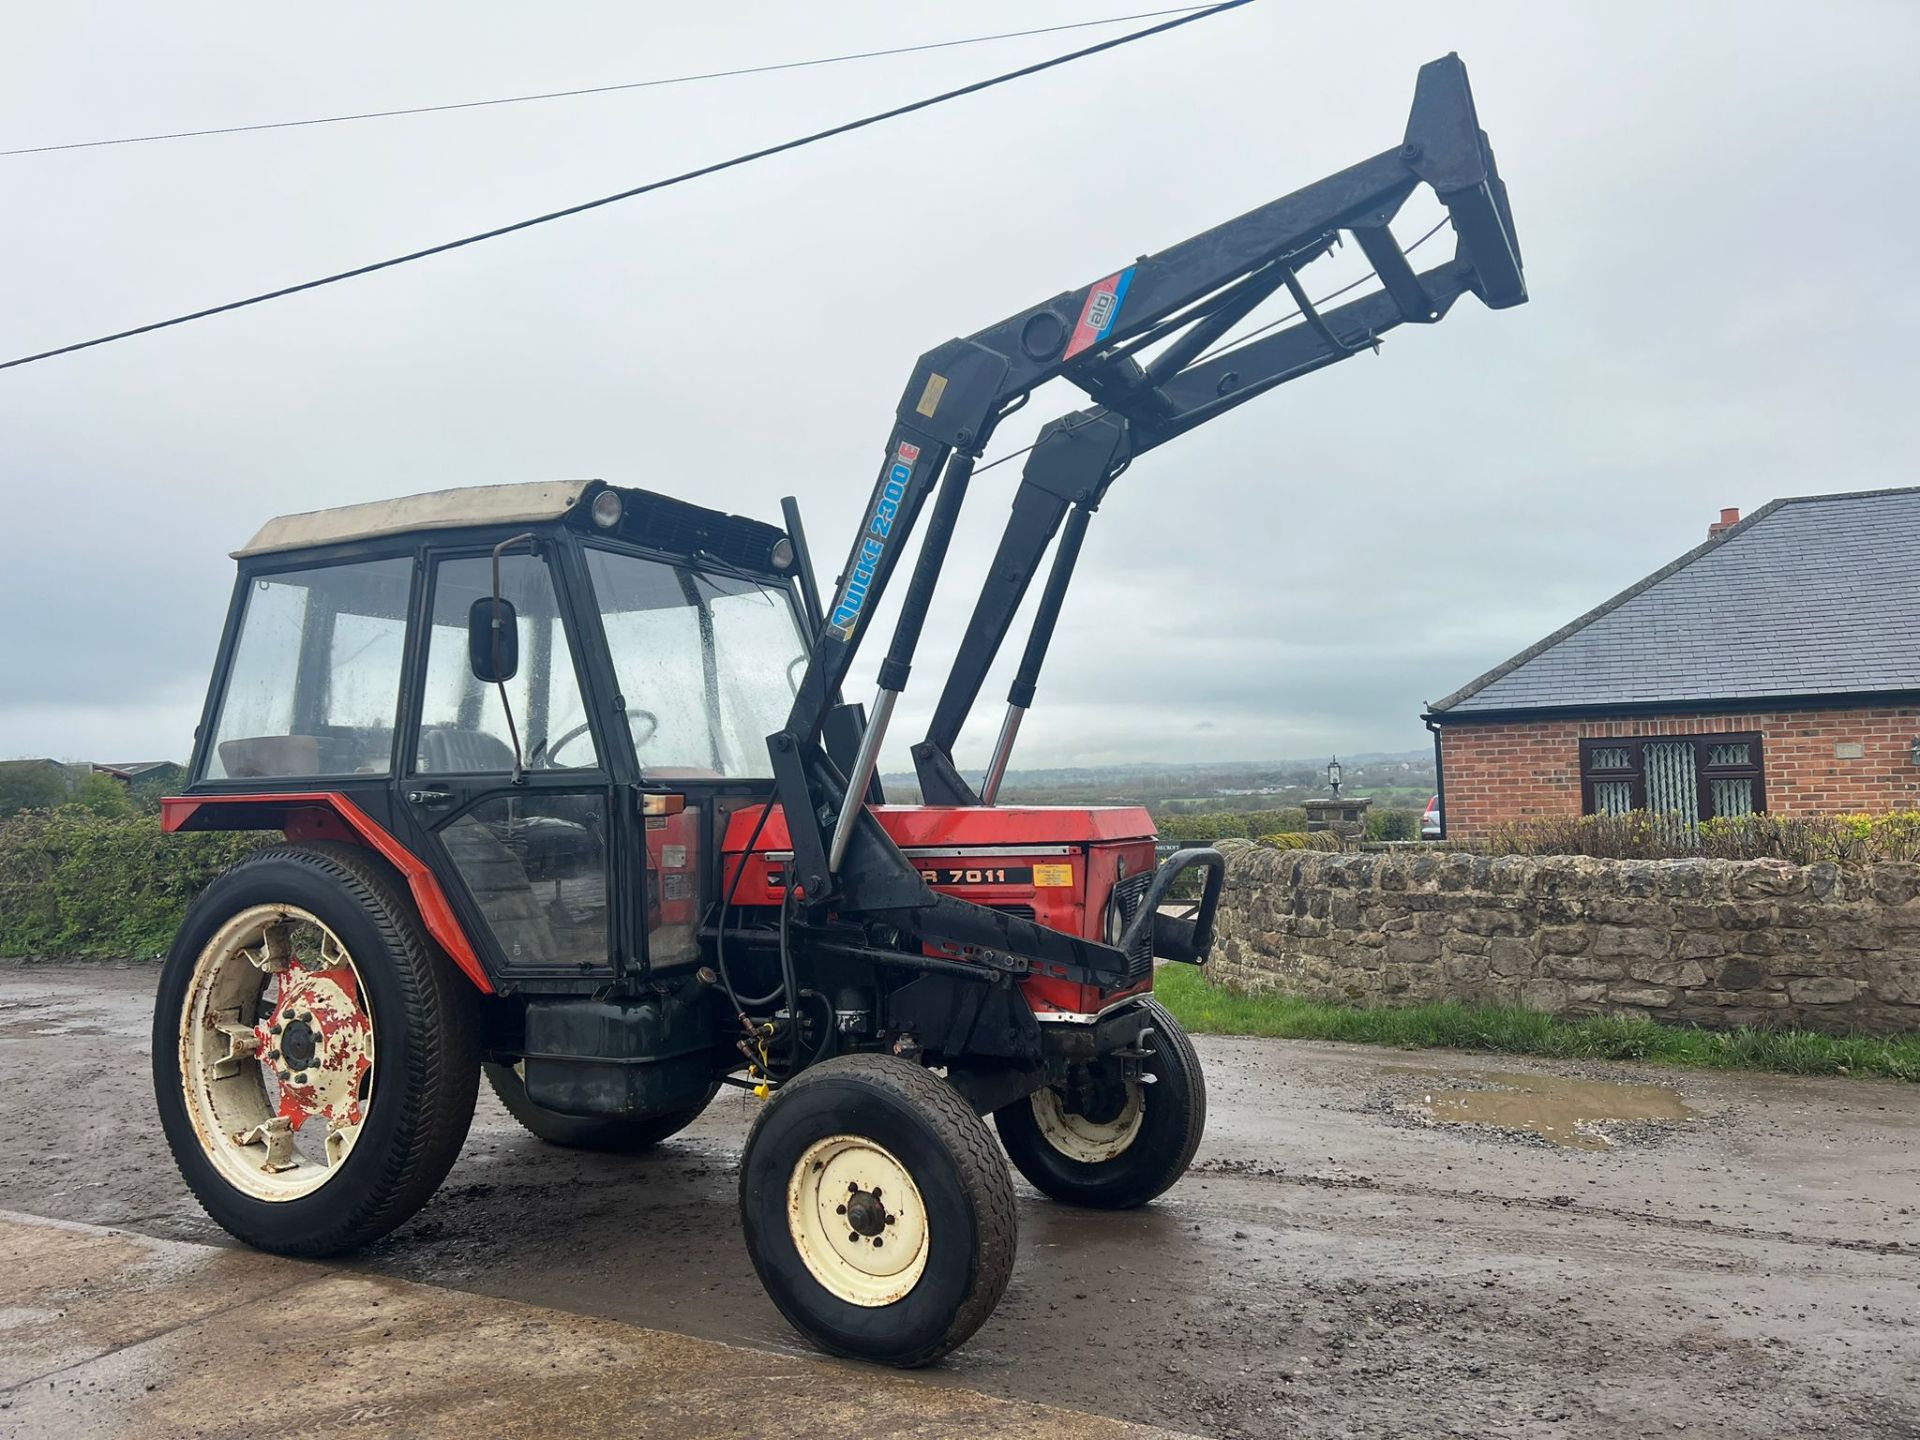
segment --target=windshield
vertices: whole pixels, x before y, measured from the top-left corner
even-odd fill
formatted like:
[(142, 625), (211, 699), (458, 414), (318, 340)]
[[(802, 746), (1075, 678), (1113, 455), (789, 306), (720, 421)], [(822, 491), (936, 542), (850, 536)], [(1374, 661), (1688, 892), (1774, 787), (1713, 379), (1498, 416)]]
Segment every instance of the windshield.
[(807, 646), (785, 587), (590, 547), (585, 556), (641, 770), (676, 778), (771, 778), (766, 738), (784, 725), (804, 664)]

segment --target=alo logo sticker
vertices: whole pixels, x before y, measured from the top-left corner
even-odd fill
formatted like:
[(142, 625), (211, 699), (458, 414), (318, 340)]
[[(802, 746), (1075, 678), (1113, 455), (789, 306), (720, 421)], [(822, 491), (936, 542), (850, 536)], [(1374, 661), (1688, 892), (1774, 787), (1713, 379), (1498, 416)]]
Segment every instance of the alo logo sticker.
[(1070, 359), (1106, 338), (1116, 322), (1134, 272), (1133, 266), (1095, 283), (1091, 287), (1080, 318), (1062, 354), (1062, 360)]
[(829, 633), (844, 641), (851, 638), (863, 610), (912, 476), (913, 466), (922, 453), (919, 446), (902, 441), (882, 482), (872, 515), (865, 530), (844, 590), (835, 606), (827, 626)]

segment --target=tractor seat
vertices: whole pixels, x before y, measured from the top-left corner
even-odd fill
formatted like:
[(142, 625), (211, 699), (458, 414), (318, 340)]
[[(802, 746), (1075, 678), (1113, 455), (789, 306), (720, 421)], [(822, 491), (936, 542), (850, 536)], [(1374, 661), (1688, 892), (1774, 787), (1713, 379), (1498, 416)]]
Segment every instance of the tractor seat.
[(447, 726), (433, 726), (421, 730), (417, 762), (418, 771), (429, 774), (510, 773), (514, 768), (513, 752), (505, 742), (494, 736), (482, 732)]

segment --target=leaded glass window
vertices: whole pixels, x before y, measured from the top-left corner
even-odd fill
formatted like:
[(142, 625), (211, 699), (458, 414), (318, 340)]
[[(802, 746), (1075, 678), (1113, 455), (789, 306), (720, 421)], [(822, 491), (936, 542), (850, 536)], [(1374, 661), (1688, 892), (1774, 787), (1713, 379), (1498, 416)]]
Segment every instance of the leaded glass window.
[(1593, 787), (1594, 801), (1592, 809), (1594, 813), (1617, 815), (1626, 814), (1634, 808), (1631, 783), (1624, 781), (1595, 782)]
[(1594, 739), (1579, 742), (1585, 813), (1609, 814), (1648, 810), (1690, 828), (1705, 819), (1753, 814), (1765, 811), (1761, 737), (1757, 734), (1724, 734), (1700, 736), (1672, 735)]

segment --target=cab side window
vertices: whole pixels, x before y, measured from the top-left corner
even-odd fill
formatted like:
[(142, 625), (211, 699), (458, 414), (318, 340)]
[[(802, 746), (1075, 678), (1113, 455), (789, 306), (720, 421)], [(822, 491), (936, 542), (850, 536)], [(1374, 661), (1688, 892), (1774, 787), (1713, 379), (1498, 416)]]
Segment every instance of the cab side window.
[(514, 730), (516, 726), (525, 768), (532, 771), (598, 768), (599, 759), (587, 719), (574, 659), (561, 620), (552, 579), (542, 558), (522, 553), (501, 557), (501, 597), (514, 605), (519, 629), (519, 668), (505, 684), (505, 705), (499, 687), (476, 679), (469, 663), (467, 622), (471, 605), (493, 591), (493, 561), (486, 556), (440, 561), (436, 568), (415, 771), (424, 774), (511, 773), (514, 762)]
[(251, 581), (204, 763), (204, 778), (212, 780), (290, 776), (383, 775), (389, 773), (413, 569), (411, 558), (395, 557), (264, 575)]

